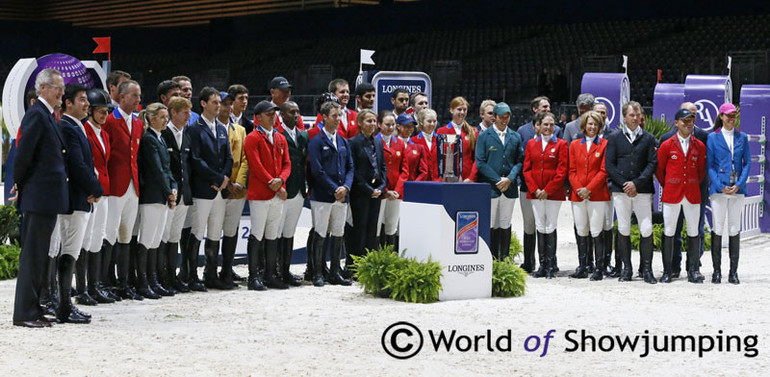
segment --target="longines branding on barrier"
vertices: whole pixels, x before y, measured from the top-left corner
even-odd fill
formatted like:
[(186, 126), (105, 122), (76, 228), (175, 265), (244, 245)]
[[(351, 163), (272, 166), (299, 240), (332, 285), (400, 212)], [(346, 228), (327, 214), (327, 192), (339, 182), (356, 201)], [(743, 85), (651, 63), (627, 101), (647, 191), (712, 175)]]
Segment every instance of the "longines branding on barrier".
[[(687, 334), (654, 334), (647, 330), (632, 334), (592, 334), (586, 330), (571, 329), (561, 332), (554, 329), (548, 330), (542, 335), (536, 334), (514, 339), (511, 329), (498, 330), (488, 329), (479, 332), (465, 333), (456, 329), (427, 329), (427, 342), (422, 330), (413, 324), (402, 320), (391, 325), (384, 330), (381, 339), (381, 344), (385, 353), (394, 358), (404, 360), (417, 356), (424, 348), (434, 353), (445, 352), (471, 352), (510, 353), (517, 349), (541, 357), (546, 357), (552, 349), (570, 353), (605, 352), (621, 352), (645, 358), (652, 354), (673, 352), (696, 355), (699, 359), (705, 357), (710, 353), (732, 353), (749, 358), (754, 358), (759, 355), (758, 342), (758, 335), (745, 335), (729, 334), (720, 329), (715, 333), (697, 335)], [(561, 334), (563, 339), (556, 338)]]
[(471, 274), (475, 272), (481, 272), (485, 270), (484, 265), (482, 264), (469, 264), (465, 265), (447, 265), (447, 272), (451, 272), (458, 273), (466, 277)]

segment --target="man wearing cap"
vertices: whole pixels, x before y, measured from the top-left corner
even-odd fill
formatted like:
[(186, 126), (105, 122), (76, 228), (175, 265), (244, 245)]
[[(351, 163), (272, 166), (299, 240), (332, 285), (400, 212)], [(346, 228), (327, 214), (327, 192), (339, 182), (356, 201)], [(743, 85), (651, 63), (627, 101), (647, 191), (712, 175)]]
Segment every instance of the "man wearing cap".
[[(331, 81), (328, 86), (328, 91), (336, 96), (341, 107), (340, 123), (338, 127), (338, 134), (346, 139), (350, 139), (359, 133), (359, 128), (356, 124), (357, 112), (346, 108), (350, 98), (349, 84), (346, 80), (338, 78)], [(316, 123), (317, 124), (322, 121), (322, 116), (319, 112), (317, 116)]]
[[(190, 78), (181, 74), (180, 76), (176, 76), (171, 79), (172, 81), (177, 82), (180, 86), (181, 93), (180, 94), (182, 97), (192, 101), (193, 87)], [(191, 115), (187, 125), (191, 125), (196, 124), (200, 116), (197, 112), (191, 111)]]
[(224, 193), (226, 202), (223, 226), (222, 251), (222, 266), (219, 278), (224, 289), (235, 288), (233, 272), (233, 264), (237, 241), (238, 230), (246, 199), (245, 182), (237, 182), (238, 177), (242, 174), (248, 176), (248, 165), (243, 147), (246, 136), (245, 128), (231, 121), (231, 110), (235, 100), (226, 92), (219, 92), (222, 100), (218, 113), (217, 119), (227, 130), (231, 154), (233, 158), (232, 170), (229, 182)]
[[(244, 148), (249, 167), (248, 172), (248, 192), (246, 197), (249, 202), (251, 222), (251, 226), (248, 246), (249, 282), (247, 287), (251, 290), (264, 290), (265, 286), (269, 288), (284, 289), (289, 288), (277, 274), (276, 268), (278, 260), (278, 241), (284, 202), (287, 197), (286, 183), (291, 173), (291, 165), (287, 142), (283, 135), (272, 127), (275, 122), (276, 112), (279, 108), (269, 101), (261, 101), (255, 106), (254, 113), (259, 123), (255, 131), (248, 135), (244, 143)], [(264, 277), (260, 279), (259, 263), (264, 258)], [(247, 178), (241, 173), (238, 180), (244, 182)]]
[(110, 147), (110, 158), (108, 162), (108, 171), (110, 178), (110, 195), (108, 199), (108, 213), (106, 229), (106, 248), (114, 251), (113, 256), (116, 260), (119, 284), (117, 293), (121, 298), (141, 300), (142, 296), (138, 295), (129, 285), (129, 274), (131, 270), (131, 259), (129, 244), (136, 221), (139, 201), (138, 160), (139, 143), (144, 129), (144, 124), (133, 112), (139, 107), (141, 99), (141, 89), (138, 83), (132, 80), (128, 80), (119, 85), (119, 91), (120, 101), (119, 106), (108, 116), (102, 130), (109, 135)]
[(418, 176), (420, 175), (421, 149), (419, 145), (414, 143), (411, 139), (415, 132), (416, 126), (416, 121), (412, 114), (401, 114), (396, 119), (396, 125), (397, 135), (400, 140), (404, 142), (405, 146), (405, 159), (406, 166), (403, 181), (416, 181)]
[(494, 124), (495, 116), (494, 110), (496, 103), (492, 100), (488, 99), (483, 101), (480, 105), (479, 110), (481, 121), (477, 127), (478, 134), (481, 134), (489, 128)]
[(369, 83), (362, 83), (356, 86), (355, 95), (357, 106), (357, 111), (360, 111), (364, 109), (373, 109), (374, 102), (376, 98), (376, 94), (375, 89), (373, 85)]
[(657, 164), (656, 141), (654, 136), (640, 127), (641, 119), (641, 105), (634, 100), (623, 105), (622, 112), (625, 123), (608, 137), (608, 143), (605, 154), (605, 167), (611, 183), (610, 187), (618, 224), (618, 237), (615, 251), (620, 254), (623, 265), (619, 281), (631, 281), (633, 274), (631, 263), (631, 242), (630, 237), (632, 213), (636, 215), (641, 237), (639, 245), (644, 281), (654, 285), (655, 279), (651, 269), (653, 245), (652, 232), (652, 198), (654, 194), (653, 177)]
[(687, 271), (688, 281), (692, 283), (702, 283), (704, 279), (699, 270), (699, 254), (698, 221), (701, 198), (699, 185), (706, 173), (706, 145), (696, 138), (692, 137), (695, 118), (695, 114), (684, 108), (678, 111), (675, 116), (675, 125), (678, 130), (676, 137), (672, 137), (662, 143), (657, 153), (658, 163), (656, 176), (663, 189), (662, 197), (664, 222), (663, 251), (664, 272), (659, 281), (667, 283), (671, 282), (672, 260), (674, 249), (673, 237), (675, 233), (680, 212), (683, 212), (687, 226)]
[[(223, 224), (226, 204), (224, 195), (229, 183), (233, 163), (227, 131), (223, 125), (216, 119), (221, 101), (220, 92), (211, 87), (204, 87), (199, 94), (200, 104), (203, 110), (201, 116), (196, 123), (188, 127), (185, 132), (190, 136), (191, 184), (195, 219), (192, 225), (192, 233), (187, 246), (191, 255), (196, 255), (205, 234), (206, 239), (204, 249), (206, 260), (206, 266), (204, 272), (204, 285), (208, 288), (222, 289), (226, 288), (217, 276), (217, 268), (220, 238)], [(197, 281), (197, 269), (189, 270), (191, 283)]]
[(499, 260), (504, 260), (508, 255), (511, 236), (511, 221), (518, 191), (515, 183), (523, 164), (524, 156), (524, 148), (522, 144), (520, 135), (506, 126), (510, 123), (511, 113), (510, 106), (503, 102), (493, 105), (494, 120), (492, 125), (479, 135), (476, 150), (476, 160), (479, 182), (487, 182), (491, 187), (491, 240), (490, 249), (493, 257)]
[(341, 111), (341, 106), (334, 102), (326, 102), (321, 106), (322, 122), (318, 124), (323, 128), (319, 135), (311, 140), (308, 147), (309, 155), (310, 172), (312, 177), (311, 184), (310, 198), (315, 232), (313, 239), (312, 252), (314, 260), (313, 282), (315, 286), (324, 286), (323, 272), (325, 267), (324, 254), (324, 243), (328, 231), (332, 238), (331, 262), (329, 278), (331, 284), (338, 284), (349, 285), (349, 282), (340, 276), (340, 262), (348, 203), (348, 194), (353, 183), (353, 161), (347, 141), (337, 133)]
[[(671, 278), (677, 278), (680, 276), (682, 255), (682, 240), (681, 235), (684, 224), (684, 214), (680, 213), (674, 237), (674, 251), (672, 261), (672, 265)], [(705, 209), (708, 202), (708, 196), (710, 181), (707, 173), (700, 183), (701, 202), (700, 206), (699, 227), (699, 256), (703, 254), (704, 231), (705, 215)], [(708, 137), (709, 133), (698, 127), (694, 126), (691, 134), (705, 145), (707, 145)], [(697, 108), (693, 102), (685, 102), (681, 104), (680, 109), (688, 109), (697, 122)], [(660, 140), (661, 144), (667, 140), (675, 136), (678, 132), (677, 127), (673, 127), (672, 130), (663, 135)]]
[(243, 116), (248, 105), (248, 99), (249, 91), (245, 86), (238, 84), (233, 84), (228, 89), (228, 96), (232, 98), (231, 121), (236, 124), (240, 125), (244, 128), (247, 135), (254, 129), (253, 121), (244, 116)]
[[(293, 87), (285, 77), (277, 76), (270, 81), (269, 90), (271, 97), (271, 102), (276, 106), (280, 107), (286, 101), (290, 100)], [(277, 114), (274, 126), (272, 127), (277, 131), (282, 131), (282, 120), (280, 114)], [(305, 129), (303, 121), (300, 115), (298, 126), (301, 131)], [(258, 121), (256, 115), (254, 117), (254, 126), (258, 125)]]

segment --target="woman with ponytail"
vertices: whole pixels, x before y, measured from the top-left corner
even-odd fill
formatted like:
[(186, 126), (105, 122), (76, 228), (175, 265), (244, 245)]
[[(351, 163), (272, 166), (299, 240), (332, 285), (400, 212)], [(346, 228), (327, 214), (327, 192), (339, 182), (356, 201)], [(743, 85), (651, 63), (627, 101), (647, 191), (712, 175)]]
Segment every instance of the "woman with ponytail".
[(478, 136), (476, 128), (470, 125), (466, 120), (469, 104), (465, 98), (461, 97), (455, 97), (450, 102), (450, 112), (452, 115), (452, 120), (448, 125), (437, 130), (437, 134), (456, 134), (462, 137), (462, 160), (461, 177), (463, 182), (473, 182), (476, 176), (475, 153), (476, 141)]

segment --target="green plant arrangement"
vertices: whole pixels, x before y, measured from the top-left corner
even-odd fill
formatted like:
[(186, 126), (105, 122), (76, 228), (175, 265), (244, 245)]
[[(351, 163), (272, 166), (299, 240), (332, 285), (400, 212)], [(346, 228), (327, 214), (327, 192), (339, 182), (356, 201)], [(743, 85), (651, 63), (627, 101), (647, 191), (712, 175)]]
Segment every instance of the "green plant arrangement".
[(0, 244), (4, 244), (8, 239), (18, 239), (20, 215), (18, 214), (14, 205), (0, 205)]
[(660, 140), (663, 135), (672, 129), (673, 123), (649, 116), (647, 116), (645, 120), (644, 126), (644, 130), (651, 133), (656, 139), (656, 140)]
[(526, 290), (526, 283), (527, 273), (515, 264), (512, 255), (504, 260), (493, 260), (492, 297), (518, 297), (524, 295)]
[(414, 303), (430, 303), (438, 301), (438, 295), (441, 288), (442, 267), (438, 262), (430, 260), (423, 262), (418, 261), (414, 258), (406, 258), (396, 253), (392, 246), (385, 246), (378, 250), (368, 250), (367, 254), (361, 257), (352, 256), (354, 261), (353, 270), (358, 281), (363, 287), (365, 293), (380, 297), (389, 297), (396, 300)]
[[(662, 251), (662, 240), (664, 232), (664, 224), (653, 224), (653, 236), (654, 250)], [(638, 224), (632, 224), (631, 227), (630, 237), (633, 250), (639, 250), (639, 243), (641, 236), (639, 230)], [(704, 233), (704, 250), (709, 251), (711, 248), (711, 236), (710, 232), (706, 231)], [(686, 226), (686, 222), (682, 230), (681, 237), (682, 241), (687, 239)], [(686, 242), (682, 242), (682, 252), (685, 252), (687, 247)], [(615, 231), (617, 231), (617, 223), (616, 225)]]
[(0, 244), (0, 280), (12, 279), (18, 276), (20, 248), (18, 244), (14, 243), (15, 244)]

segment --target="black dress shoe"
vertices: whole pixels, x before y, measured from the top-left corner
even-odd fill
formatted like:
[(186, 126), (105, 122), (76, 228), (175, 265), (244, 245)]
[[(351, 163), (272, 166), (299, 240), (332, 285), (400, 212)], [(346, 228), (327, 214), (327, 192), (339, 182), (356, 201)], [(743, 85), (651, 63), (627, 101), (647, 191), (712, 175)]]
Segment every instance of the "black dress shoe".
[(672, 270), (671, 275), (670, 273), (671, 278), (675, 279), (680, 277), (681, 273), (681, 270)]
[(89, 319), (93, 317), (88, 313), (80, 311), (78, 307), (73, 305), (72, 308), (72, 312), (78, 315)]
[(666, 272), (664, 272), (659, 279), (659, 282), (662, 283), (671, 283), (672, 280), (671, 277), (670, 273)]
[(18, 326), (30, 328), (39, 328), (50, 327), (52, 326), (49, 321), (39, 320), (33, 320), (29, 321), (13, 321), (13, 326)]
[(90, 318), (85, 317), (77, 314), (76, 312), (72, 311), (66, 316), (60, 316), (58, 320), (62, 323), (87, 324), (91, 322)]
[(90, 296), (87, 292), (83, 292), (75, 296), (76, 303), (80, 305), (92, 306), (96, 306), (98, 303), (95, 299)]

